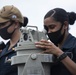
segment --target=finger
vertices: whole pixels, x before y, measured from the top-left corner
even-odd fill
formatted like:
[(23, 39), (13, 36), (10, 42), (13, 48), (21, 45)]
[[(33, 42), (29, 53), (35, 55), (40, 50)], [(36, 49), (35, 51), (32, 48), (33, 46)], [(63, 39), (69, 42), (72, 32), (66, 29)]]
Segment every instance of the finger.
[(43, 42), (35, 42), (35, 45), (44, 45), (44, 46), (48, 44), (49, 43)]
[(42, 48), (48, 49), (52, 47), (52, 43), (46, 43), (39, 42), (35, 45), (37, 46), (35, 47)]
[(46, 51), (42, 51), (41, 53), (43, 54), (45, 53), (48, 54), (52, 54)]
[(35, 42), (36, 45), (44, 45), (44, 43), (42, 42)]
[(48, 40), (41, 39), (40, 42), (43, 42), (48, 43)]
[(3, 51), (1, 50), (0, 50), (1, 53)]
[(41, 45), (49, 45), (53, 43), (46, 40), (42, 39), (41, 41), (37, 42), (34, 43), (38, 45), (40, 44)]
[(42, 45), (36, 45), (36, 47), (46, 49), (46, 46)]

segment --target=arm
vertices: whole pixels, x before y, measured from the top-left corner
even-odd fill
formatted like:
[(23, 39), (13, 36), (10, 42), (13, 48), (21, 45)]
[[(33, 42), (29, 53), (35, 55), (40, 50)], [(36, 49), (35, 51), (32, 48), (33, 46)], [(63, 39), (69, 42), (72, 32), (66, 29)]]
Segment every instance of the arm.
[[(47, 53), (48, 53), (56, 55), (57, 57), (63, 54), (64, 53), (61, 49), (56, 46), (51, 42), (44, 40), (42, 40), (39, 42), (34, 43), (37, 45), (35, 46), (41, 48), (46, 49), (42, 52)], [(71, 73), (72, 75), (76, 75), (76, 63), (74, 62), (67, 56), (68, 57), (66, 57), (62, 60), (61, 61)]]
[[(71, 73), (72, 75), (76, 75), (76, 63), (73, 61), (67, 56), (67, 57), (62, 60), (61, 61)], [(57, 56), (61, 56), (59, 55), (63, 53), (63, 50), (62, 52), (60, 51), (61, 52), (57, 54)]]
[(72, 74), (72, 75), (76, 75), (76, 63), (75, 63), (68, 57), (67, 57), (61, 61)]

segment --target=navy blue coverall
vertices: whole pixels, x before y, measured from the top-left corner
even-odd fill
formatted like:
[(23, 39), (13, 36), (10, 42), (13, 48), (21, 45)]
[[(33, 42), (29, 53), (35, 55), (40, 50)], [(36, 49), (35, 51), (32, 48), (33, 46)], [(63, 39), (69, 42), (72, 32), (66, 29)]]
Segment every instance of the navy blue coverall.
[[(11, 59), (12, 56), (16, 55), (16, 53), (13, 49), (12, 51), (12, 47), (9, 51), (8, 49), (10, 44), (9, 41), (6, 45), (6, 46), (2, 51), (1, 55), (0, 56), (0, 75), (18, 75), (17, 72), (17, 66), (15, 65), (12, 66), (10, 61), (7, 60)], [(14, 48), (16, 45), (13, 47)]]
[[(61, 49), (62, 50), (67, 53), (67, 54), (76, 64), (76, 38), (70, 34), (69, 34), (63, 45)], [(72, 75), (64, 65), (65, 64), (63, 64), (60, 62), (57, 63), (52, 65), (54, 66), (51, 67), (51, 75)]]

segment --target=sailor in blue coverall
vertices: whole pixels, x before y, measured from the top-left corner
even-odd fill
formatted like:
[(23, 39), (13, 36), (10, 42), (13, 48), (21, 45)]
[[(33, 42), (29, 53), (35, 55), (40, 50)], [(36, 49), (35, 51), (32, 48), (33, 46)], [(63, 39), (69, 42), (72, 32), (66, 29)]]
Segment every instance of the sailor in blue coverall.
[(16, 55), (16, 51), (14, 49), (17, 45), (17, 44), (19, 41), (21, 33), (20, 29), (23, 25), (25, 27), (26, 26), (28, 22), (28, 18), (27, 17), (23, 17), (23, 16), (19, 10), (19, 9), (14, 6), (10, 5), (7, 5), (3, 7), (0, 11), (0, 36), (5, 40), (9, 40), (6, 44), (2, 51), (0, 55), (0, 75), (18, 75), (17, 72), (17, 66), (15, 65), (11, 65), (11, 57)]

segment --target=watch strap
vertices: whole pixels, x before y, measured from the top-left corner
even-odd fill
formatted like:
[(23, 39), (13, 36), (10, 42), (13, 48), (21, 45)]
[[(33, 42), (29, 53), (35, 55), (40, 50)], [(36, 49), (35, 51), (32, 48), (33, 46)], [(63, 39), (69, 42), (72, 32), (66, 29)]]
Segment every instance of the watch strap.
[(57, 57), (57, 60), (60, 61), (67, 57), (67, 55), (65, 51), (64, 53)]

